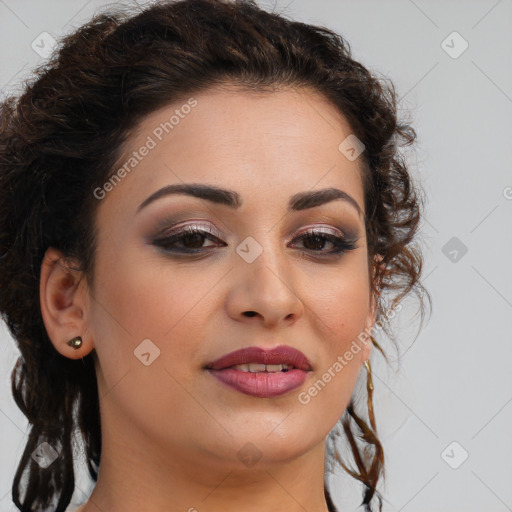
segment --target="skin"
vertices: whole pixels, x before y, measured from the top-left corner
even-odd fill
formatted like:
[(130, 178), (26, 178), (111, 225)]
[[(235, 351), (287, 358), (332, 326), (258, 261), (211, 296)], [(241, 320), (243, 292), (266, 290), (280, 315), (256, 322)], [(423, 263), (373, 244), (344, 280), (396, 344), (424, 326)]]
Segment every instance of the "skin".
[[(48, 249), (41, 271), (41, 309), (45, 325), (56, 350), (67, 357), (80, 358), (96, 350), (103, 447), (98, 483), (80, 512), (166, 512), (183, 511), (216, 512), (273, 510), (327, 512), (324, 494), (325, 439), (347, 407), (363, 364), (370, 354), (371, 342), (366, 344), (307, 405), (297, 399), (335, 363), (364, 329), (371, 329), (375, 320), (363, 217), (349, 202), (338, 199), (304, 211), (285, 213), (290, 195), (334, 186), (351, 195), (364, 213), (364, 196), (359, 158), (350, 162), (337, 147), (352, 131), (344, 118), (320, 95), (311, 91), (284, 88), (268, 93), (245, 92), (224, 86), (195, 95), (196, 105), (100, 203), (96, 220), (99, 231), (94, 287), (89, 288), (79, 272), (67, 268), (58, 250)], [(299, 349), (308, 357), (314, 369), (300, 388), (274, 398), (255, 398), (223, 385), (202, 368), (205, 364), (237, 349), (255, 345), (267, 348), (283, 344)], [(204, 229), (211, 227), (221, 235), (221, 242), (203, 238), (204, 257), (177, 258), (154, 245), (159, 221), (177, 213), (180, 219), (162, 225), (168, 234), (173, 225), (195, 221)], [(185, 195), (170, 195), (153, 202), (137, 213), (138, 205), (162, 186), (183, 182), (209, 184), (238, 191), (244, 203), (237, 210)], [(141, 147), (159, 124), (167, 120), (185, 102), (164, 107), (145, 118), (125, 145), (125, 156)], [(298, 238), (309, 227), (344, 236), (340, 229), (357, 233), (356, 248), (340, 255), (321, 256), (334, 248), (333, 243)], [(251, 263), (244, 261), (234, 249), (251, 235), (264, 251)], [(161, 354), (147, 367), (133, 353), (144, 339), (151, 339)], [(255, 446), (262, 458), (250, 468), (236, 454), (249, 442)], [(78, 351), (65, 342), (80, 334), (84, 343)]]

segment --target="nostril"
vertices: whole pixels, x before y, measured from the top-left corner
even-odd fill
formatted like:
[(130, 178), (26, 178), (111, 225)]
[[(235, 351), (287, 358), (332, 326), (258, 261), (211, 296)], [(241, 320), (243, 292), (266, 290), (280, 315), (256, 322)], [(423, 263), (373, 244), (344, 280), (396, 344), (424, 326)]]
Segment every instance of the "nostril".
[(251, 317), (255, 316), (257, 313), (253, 311), (248, 311), (243, 313), (246, 314), (244, 315)]

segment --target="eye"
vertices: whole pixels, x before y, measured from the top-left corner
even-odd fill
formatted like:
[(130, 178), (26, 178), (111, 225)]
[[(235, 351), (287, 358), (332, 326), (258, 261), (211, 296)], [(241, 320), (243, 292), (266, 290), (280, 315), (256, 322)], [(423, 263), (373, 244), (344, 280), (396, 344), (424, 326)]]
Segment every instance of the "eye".
[(203, 228), (196, 225), (190, 225), (185, 228), (169, 236), (154, 240), (153, 244), (157, 246), (162, 247), (165, 251), (178, 254), (198, 254), (206, 251), (205, 250), (216, 246), (215, 244), (206, 246), (203, 245), (206, 240), (217, 242), (225, 246), (226, 244), (217, 237), (213, 235), (213, 231), (207, 228)]
[[(356, 240), (347, 238), (327, 232), (319, 230), (310, 229), (300, 236), (294, 239), (302, 242), (305, 249), (311, 252), (322, 253), (326, 255), (341, 254), (356, 248), (355, 244)], [(330, 244), (334, 247), (330, 250), (325, 250), (324, 248), (326, 244)]]
[[(226, 246), (227, 244), (221, 241), (219, 236), (214, 235), (215, 231), (209, 227), (204, 227), (197, 225), (189, 225), (182, 229), (165, 237), (159, 238), (153, 241), (154, 245), (160, 247), (166, 252), (176, 255), (199, 254), (203, 254), (211, 251), (214, 247)], [(310, 229), (295, 239), (295, 241), (302, 242), (303, 248), (307, 251), (321, 257), (327, 257), (341, 254), (356, 248), (355, 243), (357, 240), (316, 229)], [(208, 245), (204, 245), (207, 240), (215, 243)], [(324, 248), (330, 244), (332, 248), (328, 250)]]

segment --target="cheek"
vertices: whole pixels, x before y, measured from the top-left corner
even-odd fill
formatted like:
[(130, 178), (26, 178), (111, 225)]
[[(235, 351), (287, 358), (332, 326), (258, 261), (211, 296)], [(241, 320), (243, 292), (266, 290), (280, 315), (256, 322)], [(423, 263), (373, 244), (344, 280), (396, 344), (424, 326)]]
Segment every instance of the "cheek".
[(317, 328), (324, 334), (324, 338), (331, 348), (340, 350), (355, 337), (363, 331), (368, 317), (370, 304), (369, 276), (366, 262), (361, 258), (351, 254), (352, 260), (343, 262), (331, 272), (318, 272), (315, 278), (305, 277), (304, 287), (308, 289), (304, 294), (308, 301), (306, 311), (311, 310), (312, 321), (316, 323)]
[(324, 405), (332, 400), (341, 413), (348, 403), (363, 361), (364, 338), (368, 320), (370, 295), (367, 266), (360, 261), (353, 265), (344, 267), (336, 276), (332, 276), (312, 282), (308, 295), (310, 299), (309, 309), (314, 313), (310, 315), (325, 343), (325, 348), (317, 376), (321, 381), (317, 387), (322, 390)]
[(318, 425), (318, 429), (328, 429), (324, 432), (325, 436), (340, 419), (345, 411), (354, 392), (355, 385), (362, 366), (363, 346), (360, 335), (364, 330), (364, 325), (366, 316), (367, 294), (344, 295), (341, 290), (338, 296), (340, 300), (334, 309), (329, 311), (320, 317), (325, 324), (323, 328), (325, 346), (321, 352), (322, 356), (309, 384), (298, 396), (298, 402), (304, 407), (308, 417), (315, 423), (315, 418), (322, 418), (322, 426)]
[(121, 354), (125, 354), (123, 366), (137, 366), (138, 360), (133, 357), (133, 352), (143, 340), (150, 339), (160, 350), (160, 363), (167, 367), (171, 366), (171, 362), (191, 358), (197, 349), (194, 345), (194, 339), (198, 344), (204, 337), (204, 327), (208, 321), (208, 315), (204, 308), (208, 303), (208, 296), (219, 277), (211, 272), (199, 272), (191, 265), (187, 267), (158, 256), (138, 256), (136, 252), (125, 251), (121, 256), (116, 258), (113, 265), (107, 256), (97, 262), (97, 300), (93, 302), (93, 316), (91, 324), (95, 332), (95, 338), (99, 343), (98, 352), (103, 352), (101, 359), (111, 366), (109, 361), (120, 361)]
[[(201, 280), (192, 268), (172, 271), (172, 262), (153, 258), (136, 259), (126, 252), (111, 265), (98, 261), (97, 280), (97, 298), (92, 303), (91, 327), (101, 368), (101, 384), (104, 394), (131, 418), (140, 420), (139, 428), (145, 429), (144, 421), (148, 418), (158, 416), (158, 421), (172, 422), (176, 410), (191, 411), (197, 405), (185, 390), (191, 388), (197, 373), (199, 345), (205, 341), (205, 328), (210, 318), (205, 313), (208, 291), (215, 286), (216, 279), (207, 273), (201, 273)], [(149, 344), (151, 364), (146, 367), (137, 356), (142, 342), (147, 339), (151, 340), (159, 351)]]

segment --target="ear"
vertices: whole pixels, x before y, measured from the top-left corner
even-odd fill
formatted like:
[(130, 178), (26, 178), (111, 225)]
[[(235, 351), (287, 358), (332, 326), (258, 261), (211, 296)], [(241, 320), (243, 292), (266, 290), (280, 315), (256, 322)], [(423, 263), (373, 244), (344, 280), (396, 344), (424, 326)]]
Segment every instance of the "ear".
[[(41, 312), (45, 327), (49, 337), (56, 350), (63, 355), (71, 359), (81, 358), (88, 354), (93, 348), (92, 339), (86, 334), (87, 328), (86, 322), (87, 318), (88, 306), (87, 285), (82, 281), (83, 273), (79, 270), (73, 268), (75, 261), (64, 257), (61, 252), (53, 248), (49, 248), (46, 252), (41, 265), (40, 288), (40, 302)], [(70, 346), (66, 342), (77, 336), (82, 336), (82, 345), (78, 350)]]
[[(378, 300), (380, 296), (380, 290), (370, 294), (369, 303), (369, 311), (365, 323), (365, 333), (368, 334), (368, 343), (365, 344), (362, 351), (362, 361), (365, 361), (369, 359), (371, 351), (373, 345), (369, 337), (375, 324), (377, 318), (378, 304)], [(382, 275), (385, 266), (381, 262), (383, 258), (381, 255), (375, 255), (374, 260), (374, 266), (372, 270), (373, 274), (371, 278), (375, 279), (376, 272), (378, 267)]]

